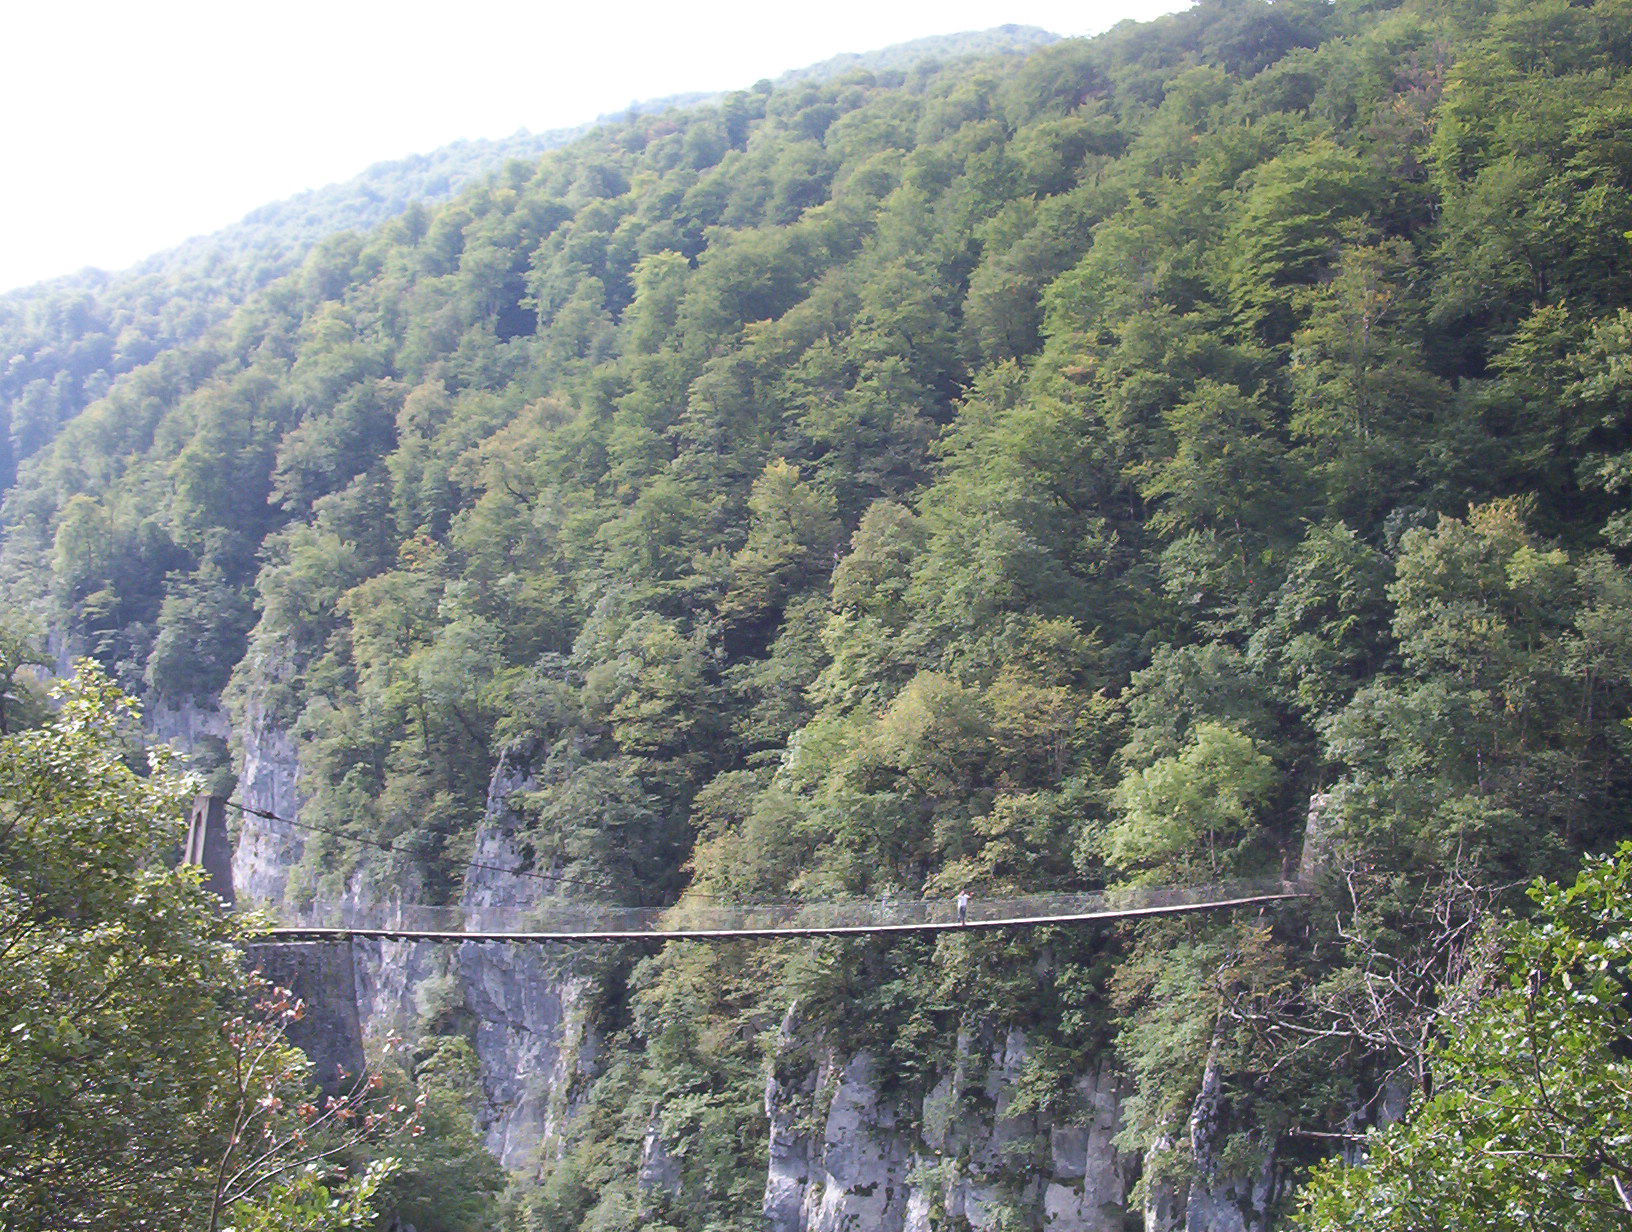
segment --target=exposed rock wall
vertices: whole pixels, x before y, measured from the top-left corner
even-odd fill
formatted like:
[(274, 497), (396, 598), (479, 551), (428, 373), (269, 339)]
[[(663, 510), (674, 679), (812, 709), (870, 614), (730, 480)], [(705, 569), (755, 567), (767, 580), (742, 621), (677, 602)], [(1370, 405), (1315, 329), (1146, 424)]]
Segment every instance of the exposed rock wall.
[[(559, 1143), (599, 1064), (601, 1042), (590, 1018), (595, 982), (582, 972), (580, 955), (568, 949), (469, 943), (457, 947), (455, 968), (467, 1011), (472, 1015), (476, 1050), (481, 1062), (486, 1101), (483, 1119), (488, 1145), (508, 1169), (532, 1167), (541, 1152)], [(511, 804), (513, 796), (535, 785), (525, 755), (506, 754), (495, 771), (461, 902), (473, 929), (513, 924), (556, 888), (551, 881), (497, 870), (526, 870), (527, 857), (520, 833), (522, 821)]]
[[(1190, 1148), (1195, 1177), (1184, 1200), (1184, 1227), (1190, 1232), (1266, 1232), (1276, 1194), (1275, 1158), (1273, 1150), (1263, 1150), (1259, 1165), (1242, 1175), (1225, 1170), (1221, 1165), (1224, 1146), (1231, 1130), (1232, 1110), (1224, 1093), (1215, 1051), (1209, 1054), (1190, 1120)], [(1167, 1232), (1163, 1225), (1146, 1222), (1150, 1232)]]
[[(246, 810), (258, 810), (283, 818), (298, 819), (300, 807), (298, 752), (293, 734), (269, 721), (264, 714), (252, 708), (240, 736), (242, 751), (237, 795)], [(291, 869), (297, 864), (304, 850), (303, 832), (294, 827), (245, 811), (242, 816), (234, 859), (234, 881), (239, 895), (255, 903), (284, 904)]]
[(1042, 1226), (1048, 1232), (1081, 1229), (1097, 1232), (1119, 1232), (1124, 1226), (1129, 1192), (1134, 1179), (1133, 1161), (1115, 1148), (1113, 1140), (1120, 1126), (1124, 1084), (1109, 1067), (1081, 1074), (1074, 1082), (1079, 1112), (1067, 1121), (1049, 1127), (1049, 1174), (1042, 1191)]
[(191, 702), (177, 705), (151, 704), (145, 708), (146, 723), (155, 737), (185, 752), (199, 751), (209, 741), (228, 741), (232, 735), (229, 717), (216, 707)]
[(773, 1232), (902, 1232), (911, 1195), (909, 1179), (915, 1159), (905, 1135), (897, 1131), (899, 1112), (892, 1102), (880, 1097), (873, 1058), (864, 1051), (844, 1059), (829, 1051), (803, 1082), (792, 1088), (769, 1085), (765, 1102), (771, 1118), (770, 1167), (763, 1209)]
[[(1125, 1227), (1135, 1164), (1113, 1146), (1124, 1091), (1110, 1070), (1089, 1066), (1075, 1081), (1075, 1109), (1052, 1122), (1035, 1113), (1009, 1115), (1030, 1050), (1024, 1031), (1013, 1030), (1000, 1040), (959, 1039), (957, 1062), (913, 1108), (882, 1092), (873, 1058), (864, 1051), (845, 1056), (824, 1050), (814, 1066), (790, 1075), (780, 1056), (766, 1085), (766, 1108), (771, 1127), (764, 1213), (772, 1232), (925, 1232), (963, 1226), (978, 1232), (1019, 1222), (1051, 1232), (1120, 1232)], [(797, 1017), (791, 1011), (781, 1030), (783, 1054), (799, 1049)]]
[[(1151, 1232), (1265, 1232), (1281, 1188), (1270, 1152), (1249, 1177), (1225, 1175), (1219, 1163), (1231, 1115), (1215, 1069), (1209, 1066), (1189, 1124), (1175, 1135), (1193, 1154), (1196, 1176), (1182, 1191), (1154, 1184), (1141, 1208), (1130, 1201), (1142, 1162), (1114, 1145), (1127, 1090), (1106, 1058), (1085, 1057), (1065, 1114), (1011, 1113), (1031, 1048), (1025, 1032), (959, 1038), (954, 1065), (919, 1100), (886, 1091), (874, 1056), (805, 1039), (795, 1006), (785, 1017), (763, 1096), (769, 1125), (763, 1213), (769, 1232), (930, 1232), (952, 1228), (981, 1232), (1018, 1224), (1049, 1232), (1121, 1232), (1141, 1224)], [(474, 1041), (485, 1098), (478, 1118), (488, 1146), (510, 1170), (531, 1172), (559, 1151), (600, 1064), (602, 1045), (592, 1013), (600, 990), (579, 953), (528, 946), (359, 941), (350, 948), (349, 998), (330, 973), (311, 973), (307, 986), (328, 988), (335, 1004), (324, 1008), (344, 1040), (417, 1032), (427, 1020), (464, 1029)], [(536, 782), (525, 755), (510, 754), (495, 771), (459, 907), (474, 929), (514, 923), (557, 888), (546, 875), (529, 877), (525, 824), (512, 801)], [(294, 739), (271, 724), (252, 725), (242, 738), (244, 803), (288, 817), (300, 808)], [(301, 853), (297, 842), (249, 817), (240, 833), (235, 870), (258, 896), (277, 902)], [(639, 1180), (648, 1189), (670, 1189), (679, 1183), (679, 1166), (662, 1141), (660, 1109), (655, 1109), (642, 1147)], [(313, 909), (360, 924), (392, 906), (355, 883), (337, 901)]]
[(54, 626), (47, 629), (46, 640), (46, 655), (51, 662), (51, 671), (58, 678), (65, 679), (72, 675), (75, 661), (87, 654), (82, 640)]
[(230, 712), (238, 798), (247, 810), (240, 814), (233, 874), (240, 899), (288, 910), (287, 893), (290, 873), (305, 852), (304, 831), (256, 813), (298, 820), (303, 801), (300, 787), (301, 771), (288, 691), (298, 667), (283, 650), (254, 648), (239, 669), (247, 683), (234, 697)]
[[(480, 1064), (485, 1100), (478, 1117), (488, 1145), (508, 1169), (528, 1170), (561, 1138), (598, 1064), (601, 1043), (589, 1018), (595, 985), (572, 954), (531, 947), (469, 943), (461, 946), (359, 939), (350, 945), (350, 985), (343, 993), (332, 980), (324, 984), (343, 1029), (364, 1038), (413, 1037), (427, 1020), (469, 1031)], [(533, 908), (554, 888), (549, 881), (506, 873), (526, 863), (509, 797), (533, 783), (525, 763), (506, 758), (495, 774), (460, 908), (473, 927), (507, 925)], [(366, 882), (355, 878), (337, 899), (317, 901), (304, 913), (285, 901), (291, 872), (302, 856), (301, 830), (247, 813), (239, 829), (233, 875), (240, 892), (256, 902), (278, 904), (285, 913), (361, 925), (387, 917), (399, 899), (410, 905), (419, 898), (413, 886), (397, 888), (387, 902)], [(251, 707), (241, 739), (240, 799), (246, 806), (298, 820), (300, 767), (293, 736)]]
[(459, 972), (467, 1006), (475, 1020), (475, 1046), (482, 1065), (485, 1107), (481, 1120), (489, 1148), (512, 1170), (531, 1170), (543, 1151), (552, 1152), (564, 1139), (567, 1127), (598, 1067), (601, 1043), (587, 1015), (594, 990), (593, 981), (573, 971), (570, 959), (537, 953), (530, 947), (464, 945), (458, 951)]

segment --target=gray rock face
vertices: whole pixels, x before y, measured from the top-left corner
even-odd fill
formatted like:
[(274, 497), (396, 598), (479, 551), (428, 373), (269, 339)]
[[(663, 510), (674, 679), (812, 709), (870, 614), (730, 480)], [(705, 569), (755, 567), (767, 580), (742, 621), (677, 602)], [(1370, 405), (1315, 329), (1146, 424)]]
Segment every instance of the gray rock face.
[[(815, 1087), (815, 1075), (805, 1075), (809, 1080), (787, 1084), (778, 1078), (779, 1064), (773, 1064), (766, 1084), (764, 1104), (769, 1124), (767, 1182), (762, 1208), (772, 1232), (797, 1232), (805, 1226), (803, 1210), (811, 1175), (811, 1148), (810, 1135), (804, 1123), (806, 1108)], [(784, 1017), (778, 1037), (778, 1062), (793, 1046), (797, 1037), (797, 1006), (795, 1002)]]
[(476, 943), (451, 946), (425, 942), (357, 941), (355, 995), (365, 1032), (370, 1038), (391, 1033), (413, 1038), (427, 1020), (470, 1032), (479, 1064), (484, 1098), (477, 1118), (488, 1147), (507, 1169), (532, 1171), (544, 1152), (559, 1144), (597, 1066), (600, 1044), (587, 1016), (594, 982), (574, 972), (570, 959), (529, 947)]
[[(355, 955), (354, 995), (365, 1034), (372, 1040), (390, 1035), (411, 1039), (419, 1034), (423, 1012), (459, 1000), (459, 990), (449, 984), (453, 956), (448, 947), (431, 943), (356, 938), (351, 944)], [(384, 918), (386, 907), (375, 903), (368, 891), (353, 880), (338, 905), (318, 903), (313, 913), (351, 925)]]
[[(574, 953), (527, 946), (470, 943), (459, 946), (455, 966), (468, 1010), (474, 1016), (476, 1052), (481, 1060), (486, 1101), (483, 1119), (488, 1144), (506, 1167), (517, 1171), (533, 1165), (541, 1153), (557, 1149), (599, 1063), (601, 1043), (589, 1016), (596, 985), (581, 972)], [(555, 887), (550, 880), (496, 871), (525, 869), (526, 853), (519, 833), (522, 821), (511, 805), (512, 797), (535, 784), (524, 757), (502, 756), (492, 780), (484, 820), (479, 830), (461, 902), (471, 929), (509, 926), (539, 905)]]
[(185, 752), (197, 751), (209, 740), (227, 741), (231, 737), (231, 729), (228, 717), (218, 708), (190, 702), (179, 705), (148, 705), (145, 709), (146, 724), (156, 738)]
[[(1096, 1067), (1076, 1079), (1077, 1112), (1052, 1124), (1036, 1114), (1009, 1115), (1030, 1050), (1024, 1033), (1015, 1029), (999, 1040), (960, 1039), (957, 1063), (933, 1087), (918, 1109), (900, 1109), (880, 1092), (873, 1059), (865, 1051), (843, 1058), (829, 1051), (800, 1079), (777, 1078), (775, 1065), (765, 1095), (771, 1130), (764, 1212), (773, 1232), (840, 1232), (872, 1228), (886, 1232), (927, 1232), (947, 1226), (983, 1232), (1018, 1220), (1051, 1232), (1121, 1232), (1135, 1169), (1113, 1146), (1123, 1093), (1115, 1076)], [(781, 1030), (784, 1055), (797, 1047), (797, 1021), (791, 1011)]]
[[(1226, 1141), (1232, 1131), (1232, 1111), (1224, 1090), (1215, 1050), (1210, 1050), (1188, 1124), (1188, 1144), (1192, 1176), (1187, 1185), (1148, 1184), (1144, 1217), (1147, 1232), (1269, 1232), (1277, 1202), (1285, 1196), (1286, 1178), (1278, 1169), (1273, 1145), (1264, 1145), (1257, 1166), (1245, 1174), (1226, 1171), (1221, 1165)], [(1147, 1154), (1147, 1165), (1175, 1147), (1174, 1138), (1163, 1138)]]
[(1306, 884), (1315, 881), (1334, 859), (1337, 845), (1336, 833), (1341, 821), (1332, 792), (1318, 792), (1310, 795), (1307, 810), (1303, 846), (1297, 872), (1298, 880)]
[(841, 1065), (838, 1057), (827, 1057), (817, 1075), (817, 1091), (833, 1090), (816, 1162), (818, 1183), (808, 1187), (803, 1208), (807, 1227), (824, 1232), (882, 1232), (903, 1227), (909, 1193), (908, 1176), (913, 1164), (912, 1154), (896, 1129), (898, 1114), (890, 1103), (880, 1098), (873, 1056), (862, 1050)]
[(508, 1169), (532, 1169), (544, 1154), (554, 1154), (563, 1143), (568, 1123), (580, 1105), (599, 1063), (600, 1042), (588, 1017), (594, 982), (573, 972), (571, 960), (516, 946), (467, 944), (458, 948), (457, 969), (467, 1006), (475, 1021), (475, 1047), (481, 1063), (485, 1098), (482, 1123), (488, 1146)]
[[(294, 735), (271, 721), (265, 711), (251, 705), (239, 734), (242, 756), (237, 797), (245, 807), (298, 821), (301, 802), (299, 787), (300, 768)], [(304, 851), (303, 832), (286, 824), (261, 817), (247, 811), (242, 814), (233, 867), (235, 886), (240, 897), (254, 903), (283, 905), (290, 872)]]
[[(772, 1116), (771, 1168), (763, 1208), (773, 1232), (901, 1232), (905, 1225), (910, 1191), (908, 1180), (914, 1161), (908, 1142), (896, 1130), (898, 1110), (879, 1097), (873, 1057), (864, 1051), (842, 1060), (831, 1050), (795, 1089), (767, 1090), (767, 1107)], [(802, 1104), (819, 1118), (819, 1128), (800, 1116)], [(777, 1107), (779, 1096), (793, 1095), (790, 1107)]]
[(1258, 1171), (1242, 1176), (1225, 1173), (1218, 1164), (1229, 1128), (1230, 1112), (1225, 1100), (1215, 1051), (1208, 1055), (1200, 1091), (1193, 1106), (1190, 1124), (1191, 1148), (1196, 1174), (1187, 1199), (1184, 1225), (1188, 1232), (1262, 1232), (1267, 1229), (1274, 1192), (1273, 1151), (1266, 1151)]
[(654, 1106), (649, 1117), (647, 1129), (642, 1142), (641, 1158), (637, 1180), (642, 1189), (678, 1195), (681, 1187), (681, 1174), (679, 1162), (668, 1150), (663, 1138), (659, 1106)]
[[(570, 955), (528, 947), (472, 943), (457, 946), (359, 939), (349, 947), (351, 978), (344, 992), (331, 980), (324, 984), (337, 1022), (349, 1016), (350, 1034), (373, 1039), (395, 1034), (411, 1039), (428, 1019), (470, 1031), (480, 1065), (485, 1101), (478, 1117), (489, 1147), (507, 1168), (527, 1171), (560, 1142), (598, 1064), (600, 1042), (589, 1019), (594, 985)], [(511, 875), (503, 870), (522, 868), (526, 859), (509, 797), (533, 785), (526, 763), (506, 758), (494, 776), (462, 901), (445, 915), (476, 928), (510, 925), (555, 888), (549, 880)], [(232, 870), (239, 893), (255, 902), (277, 905), (284, 914), (361, 925), (386, 919), (421, 900), (414, 885), (399, 886), (385, 897), (367, 882), (355, 878), (337, 900), (314, 902), (305, 912), (286, 902), (290, 873), (304, 851), (300, 830), (247, 813), (238, 834)], [(298, 820), (300, 767), (294, 738), (252, 705), (242, 717), (240, 797), (244, 805)]]
[(56, 678), (65, 679), (73, 675), (74, 663), (86, 654), (86, 649), (80, 638), (70, 636), (62, 630), (55, 627), (47, 629), (46, 642), (46, 655), (51, 661), (50, 671)]
[(1048, 1232), (1082, 1229), (1094, 1232), (1121, 1232), (1125, 1225), (1127, 1196), (1133, 1181), (1132, 1162), (1117, 1151), (1112, 1141), (1120, 1126), (1121, 1106), (1126, 1093), (1114, 1071), (1102, 1070), (1079, 1075), (1074, 1084), (1081, 1113), (1069, 1123), (1049, 1127), (1051, 1173), (1042, 1195), (1043, 1228)]

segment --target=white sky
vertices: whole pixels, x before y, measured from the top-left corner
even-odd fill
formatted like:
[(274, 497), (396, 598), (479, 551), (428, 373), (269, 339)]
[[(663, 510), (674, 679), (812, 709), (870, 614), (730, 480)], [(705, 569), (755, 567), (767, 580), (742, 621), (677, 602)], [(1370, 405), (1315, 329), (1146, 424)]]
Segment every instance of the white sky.
[(112, 269), (235, 221), (259, 205), (356, 174), (371, 163), (431, 150), (461, 137), (496, 137), (575, 125), (643, 98), (733, 88), (847, 51), (865, 51), (919, 37), (1019, 22), (1072, 36), (1186, 7), (1185, 0), (884, 0), (668, 0), (547, 0), (530, 4), (520, 0), (284, 0), (277, 4), (218, 0), (9, 0), (0, 23), (0, 146), (9, 182), (0, 197), (0, 291), (93, 265)]

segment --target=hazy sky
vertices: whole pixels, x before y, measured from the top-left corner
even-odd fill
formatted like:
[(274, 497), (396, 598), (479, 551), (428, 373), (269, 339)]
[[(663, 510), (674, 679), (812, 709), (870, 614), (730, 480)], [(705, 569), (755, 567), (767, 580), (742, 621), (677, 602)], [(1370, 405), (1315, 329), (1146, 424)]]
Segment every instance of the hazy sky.
[(115, 270), (193, 235), (226, 226), (261, 204), (354, 175), (373, 162), (430, 150), (461, 137), (495, 137), (574, 125), (642, 99), (689, 91), (738, 88), (843, 51), (864, 51), (922, 36), (1017, 23), (1078, 35), (1185, 7), (1185, 0), (938, 0), (934, 3), (869, 0), (633, 2), (486, 0), (283, 0), (278, 5), (229, 0), (15, 0), (7, 9), (0, 51), (0, 136), (9, 187), (0, 197), (0, 291), (93, 265)]

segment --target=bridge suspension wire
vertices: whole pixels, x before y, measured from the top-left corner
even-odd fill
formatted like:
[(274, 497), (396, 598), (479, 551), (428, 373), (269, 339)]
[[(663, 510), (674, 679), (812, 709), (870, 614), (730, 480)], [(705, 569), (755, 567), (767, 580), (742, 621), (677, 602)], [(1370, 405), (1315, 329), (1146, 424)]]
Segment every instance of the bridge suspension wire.
[[(278, 822), (296, 829), (329, 835), (346, 841), (392, 853), (417, 856), (423, 854), (387, 841), (354, 834), (334, 828), (288, 818), (229, 799), (225, 801), (226, 806), (244, 814)], [(464, 867), (523, 877), (555, 884), (568, 884), (603, 893), (611, 887), (602, 884), (596, 884), (562, 875), (540, 873), (530, 870), (513, 868), (477, 861), (468, 861)], [(458, 837), (453, 832), (433, 828), (430, 832), (446, 837)]]
[(369, 940), (455, 943), (710, 940), (922, 933), (1092, 923), (1240, 908), (1306, 897), (1306, 890), (1296, 883), (1260, 881), (1193, 887), (1141, 887), (1084, 893), (1054, 893), (970, 901), (966, 912), (945, 899), (862, 899), (725, 906), (683, 902), (671, 908), (616, 908), (556, 901), (513, 913), (396, 903), (380, 907), (361, 918), (310, 919), (270, 929), (264, 942)]

